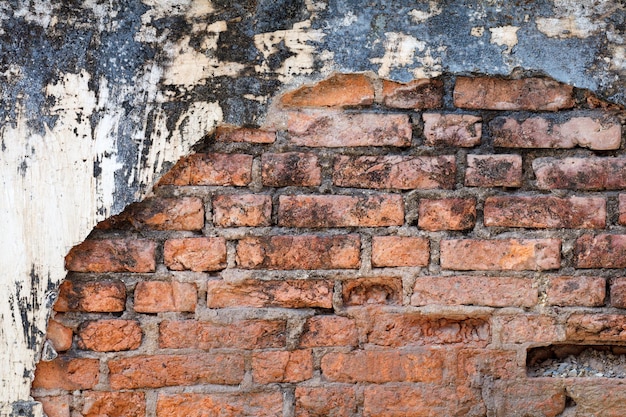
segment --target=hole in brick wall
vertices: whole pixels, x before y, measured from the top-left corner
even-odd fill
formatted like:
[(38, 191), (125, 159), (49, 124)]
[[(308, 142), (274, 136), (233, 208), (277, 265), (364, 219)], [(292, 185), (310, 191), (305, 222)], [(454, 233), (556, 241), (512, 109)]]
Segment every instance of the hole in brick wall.
[(552, 345), (530, 349), (527, 354), (527, 374), (531, 377), (549, 377), (562, 378), (583, 377), (626, 378), (626, 346), (604, 345)]

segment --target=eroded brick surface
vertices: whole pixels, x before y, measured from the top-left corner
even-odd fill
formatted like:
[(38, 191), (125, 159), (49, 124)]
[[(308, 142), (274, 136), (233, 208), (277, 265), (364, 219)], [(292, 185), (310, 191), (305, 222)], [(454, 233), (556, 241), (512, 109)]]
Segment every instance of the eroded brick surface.
[(443, 82), (439, 80), (427, 79), (420, 79), (405, 83), (399, 83), (383, 79), (382, 102), (386, 107), (405, 109), (432, 109), (442, 107), (443, 103)]
[(377, 267), (412, 266), (427, 266), (430, 258), (429, 242), (426, 238), (416, 237), (386, 236), (375, 236), (372, 240), (372, 266)]
[(424, 128), (425, 144), (431, 146), (447, 146), (472, 147), (480, 144), (482, 135), (482, 120), (479, 116), (433, 113), (426, 113), (422, 115), (424, 122)]

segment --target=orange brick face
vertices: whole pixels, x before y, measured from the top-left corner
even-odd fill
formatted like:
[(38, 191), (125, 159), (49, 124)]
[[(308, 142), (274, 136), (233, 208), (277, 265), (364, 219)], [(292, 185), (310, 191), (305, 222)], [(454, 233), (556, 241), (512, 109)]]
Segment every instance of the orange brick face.
[(120, 351), (137, 349), (141, 345), (142, 337), (142, 331), (138, 322), (131, 320), (123, 320), (111, 319), (86, 322), (82, 325), (78, 332), (78, 346), (80, 349), (91, 350), (101, 352)]
[(181, 238), (179, 239), (171, 239), (165, 242), (164, 249), (164, 263), (170, 269), (179, 271), (183, 270), (200, 271), (214, 271), (226, 268), (226, 241), (222, 238)]
[(156, 246), (155, 242), (148, 240), (111, 239), (109, 240), (87, 240), (71, 249), (65, 260), (66, 270), (78, 272), (93, 272), (97, 273), (106, 272), (153, 272), (156, 268), (155, 254)]
[(430, 254), (429, 249), (429, 243), (427, 239), (416, 237), (384, 236), (375, 236), (372, 240), (372, 265), (376, 267), (411, 266), (427, 266)]

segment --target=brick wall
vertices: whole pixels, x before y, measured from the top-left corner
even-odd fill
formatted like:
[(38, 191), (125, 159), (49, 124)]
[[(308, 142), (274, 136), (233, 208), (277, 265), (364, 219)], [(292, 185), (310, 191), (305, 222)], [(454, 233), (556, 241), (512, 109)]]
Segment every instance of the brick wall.
[(593, 346), (622, 355), (626, 340), (626, 277), (626, 157), (622, 132), (623, 110), (580, 90), (544, 78), (501, 79), (481, 77), (446, 77), (403, 84), (356, 75), (339, 75), (281, 96), (263, 129), (220, 127), (194, 154), (182, 159), (163, 177), (150, 198), (101, 223), (86, 241), (72, 249), (65, 260), (69, 275), (60, 288), (47, 336), (58, 357), (39, 363), (32, 390), (50, 417), (89, 416), (545, 416), (626, 416), (626, 386), (617, 377), (553, 378), (528, 376), (529, 351), (544, 346), (543, 354), (571, 346)]

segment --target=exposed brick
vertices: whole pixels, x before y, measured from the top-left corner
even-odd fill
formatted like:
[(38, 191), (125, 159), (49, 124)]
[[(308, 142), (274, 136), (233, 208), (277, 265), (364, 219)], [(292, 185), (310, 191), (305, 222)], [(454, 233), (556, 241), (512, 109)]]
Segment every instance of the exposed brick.
[(295, 390), (295, 415), (298, 417), (343, 417), (356, 415), (358, 406), (355, 391), (353, 387), (339, 386), (330, 386), (326, 384), (322, 387), (314, 387), (298, 386)]
[(383, 80), (382, 102), (385, 106), (393, 108), (410, 109), (431, 109), (443, 107), (443, 81), (435, 79), (417, 79), (405, 84), (387, 80)]
[(609, 157), (605, 158), (536, 158), (532, 164), (536, 179), (537, 187), (541, 189), (567, 189), (590, 190), (617, 190), (626, 188), (626, 158), (618, 158)]
[(55, 320), (49, 320), (46, 333), (46, 337), (50, 342), (55, 350), (55, 351), (60, 352), (66, 351), (71, 348), (73, 336), (73, 330), (70, 328), (65, 326), (61, 323)]
[(251, 237), (240, 240), (237, 249), (237, 263), (240, 267), (250, 269), (268, 269), (272, 270), (283, 269), (287, 270), (296, 269), (345, 269), (358, 268), (360, 263), (360, 235), (349, 234), (345, 235), (328, 236), (306, 235), (294, 236), (290, 235), (262, 237)]
[(476, 202), (474, 199), (452, 198), (446, 199), (421, 199), (419, 203), (419, 209), (418, 226), (423, 229), (432, 231), (449, 230), (468, 230), (474, 227), (476, 219)]
[(120, 312), (125, 309), (126, 299), (126, 287), (122, 281), (115, 279), (101, 279), (97, 281), (67, 280), (59, 286), (59, 295), (54, 307), (55, 312)]
[(537, 228), (604, 228), (606, 224), (606, 202), (605, 198), (583, 197), (576, 197), (562, 198), (550, 196), (534, 196), (530, 197), (488, 197), (484, 204), (484, 222), (486, 226)]
[(298, 186), (319, 186), (321, 183), (321, 167), (319, 163), (317, 155), (310, 153), (289, 152), (285, 153), (264, 153), (261, 158), (262, 172), (262, 181), (263, 185), (275, 187)]
[(590, 277), (578, 276), (574, 277), (564, 276), (558, 277), (550, 277), (547, 292), (547, 301), (549, 305), (570, 306), (603, 306), (606, 293), (606, 282), (604, 278), (600, 277)]
[(573, 381), (567, 387), (567, 393), (576, 404), (576, 411), (578, 415), (585, 416), (620, 417), (626, 415), (626, 387), (622, 380), (613, 378), (580, 378)]
[(490, 377), (494, 379), (511, 379), (523, 377), (526, 375), (525, 365), (519, 363), (517, 357), (517, 351), (513, 350), (471, 349), (462, 349), (457, 356), (457, 377), (461, 380), (467, 379), (467, 382), (471, 383), (486, 377)]
[(79, 328), (77, 333), (78, 339), (78, 348), (86, 350), (91, 350), (101, 352), (113, 352), (137, 349), (141, 344), (143, 334), (140, 326), (137, 321), (131, 320), (105, 319), (106, 320), (88, 321), (83, 323)]
[(197, 289), (195, 283), (188, 283), (173, 281), (169, 282), (163, 281), (142, 281), (137, 283), (134, 293), (134, 311), (142, 313), (179, 312), (194, 312), (196, 307), (197, 297)]
[(288, 92), (282, 96), (280, 102), (283, 107), (343, 107), (369, 105), (373, 103), (374, 99), (374, 88), (369, 77), (363, 74), (333, 74), (332, 76), (311, 86), (303, 86), (296, 90)]
[(99, 360), (95, 359), (77, 358), (58, 357), (50, 362), (40, 361), (37, 365), (33, 382), (32, 388), (54, 389), (58, 389), (70, 391), (81, 389), (91, 389), (97, 384), (99, 375)]
[(614, 278), (611, 283), (610, 292), (610, 298), (611, 306), (618, 308), (626, 308), (626, 278)]
[(257, 226), (268, 226), (271, 224), (272, 204), (271, 197), (268, 195), (243, 194), (239, 195), (230, 194), (232, 195), (219, 195), (213, 198), (213, 221), (216, 226), (221, 227), (233, 227), (246, 226), (250, 227)]
[(622, 268), (626, 267), (626, 235), (619, 235), (601, 234), (597, 235), (585, 234), (577, 239), (574, 250), (576, 267), (581, 268)]
[(257, 393), (224, 393), (202, 394), (187, 393), (183, 394), (159, 394), (156, 411), (157, 417), (179, 417), (202, 416), (237, 417), (247, 416), (262, 417), (283, 417), (283, 394), (279, 392), (259, 392)]
[(331, 315), (323, 315), (309, 318), (306, 320), (300, 342), (300, 347), (351, 346), (356, 346), (358, 342), (358, 334), (354, 320), (349, 318)]
[(574, 314), (569, 317), (566, 326), (566, 336), (568, 341), (572, 341), (589, 343), (604, 342), (626, 342), (626, 316), (619, 314)]
[(146, 412), (146, 407), (145, 394), (142, 392), (87, 392), (83, 394), (84, 402), (81, 414), (84, 417), (144, 417)]
[(313, 376), (313, 358), (311, 350), (297, 350), (293, 351), (271, 351), (254, 353), (252, 357), (252, 371), (253, 381), (257, 383), (263, 384), (283, 382), (300, 382), (309, 379)]
[(624, 225), (626, 225), (626, 194), (619, 194), (619, 224)]
[(467, 167), (465, 175), (465, 186), (476, 187), (520, 187), (522, 184), (522, 157), (519, 155), (467, 155)]
[(559, 83), (553, 80), (541, 78), (528, 78), (513, 80), (500, 79), (488, 77), (457, 77), (453, 95), (454, 99), (454, 105), (461, 108), (495, 110), (524, 110), (535, 111), (540, 110), (554, 111), (562, 109), (572, 108), (575, 104), (572, 86)]
[(375, 351), (357, 351), (346, 353), (339, 352), (326, 354), (322, 359), (321, 364), (322, 373), (327, 380), (350, 383), (359, 382), (384, 383), (393, 382), (440, 382), (443, 376), (444, 353), (440, 350), (423, 350), (407, 352), (373, 350)]
[(559, 122), (559, 119), (552, 116), (543, 116), (541, 117), (532, 117), (525, 119), (518, 119), (510, 117), (502, 117), (494, 119), (490, 124), (490, 128), (494, 141), (494, 146), (499, 147), (530, 148), (571, 148), (579, 146), (597, 150), (604, 150), (619, 149), (621, 142), (621, 126), (617, 119), (606, 117), (572, 117), (564, 122)]
[(411, 145), (412, 128), (408, 115), (400, 114), (389, 114), (367, 113), (350, 114), (331, 111), (312, 111), (307, 113), (299, 112), (293, 112), (288, 115), (287, 127), (291, 143), (295, 145), (314, 147), (344, 147), (367, 146), (385, 146), (406, 147)]
[(47, 417), (70, 417), (70, 405), (72, 401), (72, 397), (69, 395), (62, 395), (60, 396), (34, 397), (34, 399), (42, 404), (43, 410)]
[(185, 348), (200, 349), (228, 348), (247, 349), (281, 348), (286, 345), (286, 322), (279, 320), (240, 320), (227, 324), (190, 320), (164, 321), (159, 325), (159, 348), (187, 349)]
[(442, 240), (440, 246), (440, 261), (442, 269), (463, 270), (540, 270), (559, 269), (561, 260), (560, 255), (561, 240), (557, 239), (499, 239), (491, 240), (469, 239)]
[(549, 316), (532, 314), (520, 314), (515, 316), (503, 316), (498, 318), (500, 322), (501, 332), (501, 343), (520, 343), (539, 342), (543, 343), (563, 341), (561, 325), (560, 327), (554, 318)]
[(404, 205), (402, 196), (395, 194), (384, 194), (382, 195), (354, 196), (334, 195), (294, 195), (288, 196), (284, 195), (279, 197), (278, 220), (279, 226), (290, 227), (305, 227), (312, 228), (335, 227), (368, 227), (401, 226), (404, 222)]
[(171, 239), (166, 241), (164, 247), (164, 261), (166, 266), (172, 270), (190, 270), (199, 272), (206, 271), (216, 271), (226, 268), (226, 242), (224, 238), (199, 237), (197, 238), (187, 238)]
[(518, 380), (509, 381), (505, 380), (495, 382), (494, 391), (499, 399), (494, 402), (494, 415), (512, 417), (541, 416), (549, 417), (566, 416), (568, 412), (563, 413), (566, 406), (566, 399), (565, 390), (559, 380), (555, 378), (549, 379), (525, 379), (523, 384)]
[(161, 178), (158, 185), (174, 185), (179, 186), (196, 185), (247, 186), (251, 181), (251, 175), (253, 158), (251, 155), (239, 154), (227, 154), (211, 153), (209, 154), (197, 153), (184, 158), (178, 161), (174, 167)]
[(215, 134), (215, 140), (218, 142), (241, 142), (261, 144), (267, 144), (275, 142), (276, 136), (276, 132), (251, 128), (244, 128), (232, 126), (217, 126)]
[(156, 268), (155, 254), (156, 246), (155, 242), (148, 240), (120, 239), (109, 239), (105, 240), (87, 240), (72, 248), (64, 260), (67, 271), (82, 272), (154, 272)]
[(425, 144), (429, 146), (444, 146), (467, 147), (472, 147), (480, 144), (482, 135), (482, 121), (481, 117), (470, 115), (447, 114), (433, 113), (426, 113), (422, 115), (424, 122), (424, 128)]
[(374, 236), (372, 239), (372, 266), (377, 267), (410, 266), (427, 266), (430, 258), (429, 240), (425, 238), (417, 237), (385, 236)]
[(338, 186), (345, 187), (384, 189), (399, 189), (403, 190), (420, 189), (451, 189), (455, 187), (456, 169), (456, 162), (453, 156), (422, 157), (390, 155), (388, 156), (340, 156), (335, 158), (333, 174), (333, 183)]
[(524, 278), (469, 276), (458, 276), (456, 277), (418, 277), (415, 283), (413, 294), (411, 298), (411, 304), (418, 306), (434, 304), (451, 305), (479, 305), (497, 307), (505, 307), (509, 306), (530, 307), (536, 304), (538, 300), (538, 289), (533, 287), (532, 279)]
[(395, 277), (372, 277), (370, 278), (353, 279), (342, 282), (342, 298), (344, 306), (357, 306), (374, 304), (383, 305), (402, 305), (402, 279)]
[(363, 417), (398, 417), (402, 416), (423, 417), (448, 416), (458, 415), (455, 410), (456, 401), (454, 401), (455, 395), (453, 389), (438, 385), (375, 385), (365, 386), (364, 392)]

